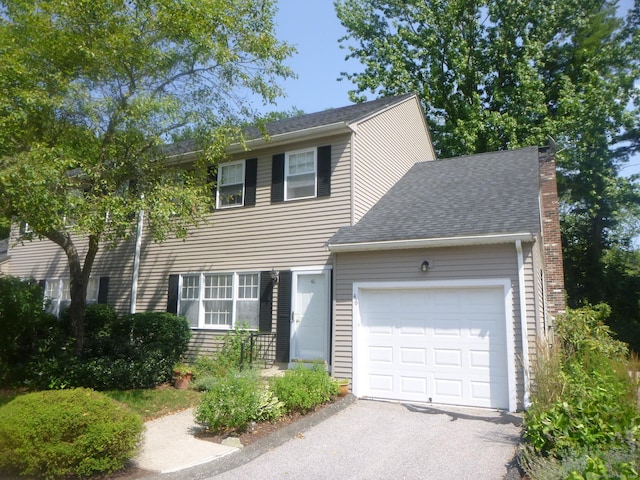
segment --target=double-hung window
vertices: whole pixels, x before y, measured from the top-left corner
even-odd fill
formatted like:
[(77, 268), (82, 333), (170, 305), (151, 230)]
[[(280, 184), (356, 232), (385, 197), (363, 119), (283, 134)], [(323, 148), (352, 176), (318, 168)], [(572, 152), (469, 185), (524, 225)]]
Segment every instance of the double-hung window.
[(257, 329), (259, 322), (259, 273), (252, 272), (246, 273), (208, 273), (186, 274), (180, 276), (180, 292), (178, 312), (189, 320), (190, 325), (194, 328), (229, 329), (242, 325)]
[(218, 208), (240, 206), (244, 205), (245, 176), (245, 161), (237, 161), (220, 165), (218, 169), (217, 192), (216, 204)]
[[(70, 293), (70, 280), (66, 278), (45, 279), (45, 291), (46, 311), (56, 316), (58, 316), (68, 308), (71, 302)], [(98, 303), (99, 289), (99, 278), (90, 278), (87, 286), (86, 303), (91, 304)]]
[(285, 157), (285, 200), (315, 197), (317, 190), (317, 162), (316, 149), (305, 150), (287, 153)]

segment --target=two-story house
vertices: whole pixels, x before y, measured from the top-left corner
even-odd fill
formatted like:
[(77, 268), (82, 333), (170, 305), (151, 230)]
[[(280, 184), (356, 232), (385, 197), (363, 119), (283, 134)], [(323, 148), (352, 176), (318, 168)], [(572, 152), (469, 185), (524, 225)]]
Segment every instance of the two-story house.
[[(193, 230), (187, 239), (153, 243), (143, 230), (137, 255), (134, 241), (100, 252), (94, 266), (89, 300), (109, 303), (120, 311), (166, 310), (186, 316), (193, 330), (192, 352), (207, 353), (215, 348), (222, 334), (244, 323), (254, 330), (274, 334), (276, 361), (325, 360), (334, 375), (351, 378), (353, 391), (357, 396), (511, 409), (521, 408), (527, 401), (529, 361), (537, 337), (544, 334), (552, 317), (564, 308), (554, 160), (548, 149), (531, 148), (437, 161), (417, 96), (408, 94), (268, 123), (268, 140), (257, 134), (244, 146), (231, 146), (230, 161), (217, 166), (216, 209), (207, 224)], [(58, 308), (68, 301), (66, 260), (60, 248), (45, 240), (10, 247), (10, 274), (44, 281), (46, 293)], [(175, 152), (177, 160), (188, 162), (198, 153), (184, 148)]]

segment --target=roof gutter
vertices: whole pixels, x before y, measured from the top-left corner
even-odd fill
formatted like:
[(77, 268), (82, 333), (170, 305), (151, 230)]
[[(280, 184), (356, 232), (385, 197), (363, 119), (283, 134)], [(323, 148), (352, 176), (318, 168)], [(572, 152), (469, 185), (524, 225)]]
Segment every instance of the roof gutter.
[(327, 246), (330, 251), (335, 253), (348, 252), (361, 252), (381, 250), (396, 250), (422, 248), (430, 248), (462, 246), (483, 245), (502, 244), (513, 243), (517, 241), (524, 242), (531, 242), (535, 239), (532, 233), (524, 233), (482, 235), (455, 237), (448, 237), (428, 239), (416, 239), (389, 241), (340, 244), (328, 244)]

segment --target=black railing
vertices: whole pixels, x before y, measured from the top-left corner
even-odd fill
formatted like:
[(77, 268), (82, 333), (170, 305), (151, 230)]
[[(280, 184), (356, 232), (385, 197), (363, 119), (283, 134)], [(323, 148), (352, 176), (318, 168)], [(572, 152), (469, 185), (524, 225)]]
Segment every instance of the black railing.
[(241, 368), (252, 365), (259, 362), (264, 366), (261, 368), (269, 368), (275, 363), (276, 343), (276, 333), (251, 333), (249, 337), (242, 343), (241, 350)]

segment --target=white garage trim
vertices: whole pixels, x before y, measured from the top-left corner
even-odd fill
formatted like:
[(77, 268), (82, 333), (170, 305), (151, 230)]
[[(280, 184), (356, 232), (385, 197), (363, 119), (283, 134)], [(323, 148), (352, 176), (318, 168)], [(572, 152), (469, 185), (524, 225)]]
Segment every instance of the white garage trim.
[(466, 280), (406, 282), (358, 282), (353, 284), (353, 394), (358, 397), (364, 395), (360, 390), (361, 385), (359, 376), (362, 369), (361, 361), (364, 357), (363, 332), (363, 326), (359, 302), (361, 290), (378, 289), (400, 290), (405, 289), (454, 288), (491, 287), (501, 287), (504, 293), (505, 331), (507, 363), (508, 402), (510, 411), (515, 411), (517, 407), (514, 331), (513, 302), (513, 294), (510, 279), (488, 279)]

